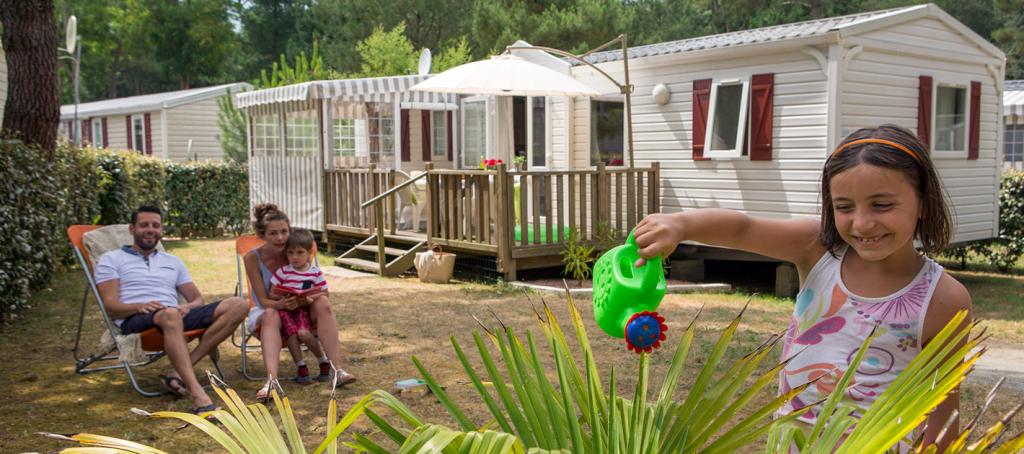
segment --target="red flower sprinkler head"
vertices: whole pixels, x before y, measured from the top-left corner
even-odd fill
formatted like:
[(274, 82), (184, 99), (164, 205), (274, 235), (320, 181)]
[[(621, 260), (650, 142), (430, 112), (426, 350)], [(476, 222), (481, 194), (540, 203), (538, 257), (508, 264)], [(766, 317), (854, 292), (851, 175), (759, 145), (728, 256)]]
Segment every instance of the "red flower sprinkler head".
[(669, 329), (665, 323), (665, 318), (661, 316), (656, 312), (648, 311), (643, 311), (634, 314), (626, 324), (624, 334), (627, 344), (627, 348), (638, 353), (644, 352), (648, 353), (655, 349), (660, 347), (660, 342), (666, 339), (665, 332)]

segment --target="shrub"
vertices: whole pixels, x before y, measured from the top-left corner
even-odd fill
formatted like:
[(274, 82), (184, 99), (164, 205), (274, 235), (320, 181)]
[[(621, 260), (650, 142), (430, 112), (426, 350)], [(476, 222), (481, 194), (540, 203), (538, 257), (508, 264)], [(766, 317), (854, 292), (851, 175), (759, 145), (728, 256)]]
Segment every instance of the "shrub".
[(582, 244), (580, 238), (580, 232), (578, 228), (572, 228), (569, 231), (561, 253), (564, 268), (563, 273), (575, 279), (582, 285), (582, 281), (589, 276), (591, 269), (591, 263), (597, 258), (593, 256), (595, 247)]
[(966, 268), (968, 255), (975, 254), (984, 257), (986, 261), (997, 267), (1000, 271), (1009, 272), (1017, 262), (1024, 254), (1024, 172), (1016, 171), (1008, 171), (1003, 173), (1001, 181), (1001, 188), (999, 196), (999, 236), (994, 239), (975, 241), (959, 244), (945, 251), (943, 255), (951, 259), (959, 261), (962, 269)]
[(12, 138), (0, 137), (0, 292), (8, 298), (0, 306), (0, 320), (8, 319), (25, 306), (31, 293), (49, 284), (55, 264), (72, 264), (73, 259), (65, 232), (68, 225), (128, 223), (133, 209), (142, 204), (151, 203), (165, 208), (169, 214), (165, 222), (166, 233), (187, 236), (210, 236), (244, 231), (248, 222), (248, 180), (246, 167), (228, 163), (200, 163), (176, 164), (128, 152), (77, 148), (67, 143), (59, 145), (52, 159), (46, 159), (39, 149)]
[(172, 227), (174, 232), (183, 236), (217, 236), (227, 232), (237, 234), (245, 231), (248, 225), (248, 180), (246, 167), (231, 163), (192, 162), (167, 164), (167, 182), (166, 186), (168, 219), (167, 224)]

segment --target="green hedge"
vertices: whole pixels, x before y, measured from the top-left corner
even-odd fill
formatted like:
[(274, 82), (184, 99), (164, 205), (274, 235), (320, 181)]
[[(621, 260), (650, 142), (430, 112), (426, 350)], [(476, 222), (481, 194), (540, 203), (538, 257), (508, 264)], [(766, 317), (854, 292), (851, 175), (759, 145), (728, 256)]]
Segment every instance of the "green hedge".
[(188, 237), (221, 235), (228, 232), (236, 234), (246, 230), (248, 223), (248, 181), (246, 168), (237, 164), (198, 162), (183, 164), (149, 158), (130, 152), (76, 148), (65, 144), (58, 146), (53, 159), (45, 159), (42, 151), (14, 139), (0, 137), (0, 293), (6, 297), (0, 305), (0, 320), (9, 319), (25, 306), (28, 295), (48, 285), (55, 265), (68, 264), (73, 261), (66, 233), (67, 225), (127, 223), (134, 208), (146, 203), (161, 206), (169, 214), (165, 220), (165, 234)]
[(1007, 171), (1002, 174), (999, 198), (1000, 209), (999, 214), (999, 238), (977, 241), (960, 244), (947, 251), (944, 255), (960, 262), (962, 268), (966, 268), (968, 255), (975, 254), (982, 257), (1001, 271), (1006, 272), (1011, 271), (1020, 258), (1024, 255), (1024, 172), (1018, 171)]

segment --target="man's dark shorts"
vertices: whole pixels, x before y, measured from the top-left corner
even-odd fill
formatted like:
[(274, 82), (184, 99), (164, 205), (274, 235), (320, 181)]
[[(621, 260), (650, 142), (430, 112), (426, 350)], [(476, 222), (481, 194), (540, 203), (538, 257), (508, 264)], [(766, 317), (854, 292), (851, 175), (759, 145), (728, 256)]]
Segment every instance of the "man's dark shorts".
[[(213, 322), (214, 312), (221, 301), (217, 301), (197, 308), (192, 309), (187, 313), (183, 319), (184, 331), (208, 328)], [(121, 325), (122, 334), (130, 334), (142, 332), (156, 326), (154, 322), (155, 313), (147, 314), (134, 314), (123, 321)], [(166, 310), (176, 310), (176, 308), (167, 308)]]

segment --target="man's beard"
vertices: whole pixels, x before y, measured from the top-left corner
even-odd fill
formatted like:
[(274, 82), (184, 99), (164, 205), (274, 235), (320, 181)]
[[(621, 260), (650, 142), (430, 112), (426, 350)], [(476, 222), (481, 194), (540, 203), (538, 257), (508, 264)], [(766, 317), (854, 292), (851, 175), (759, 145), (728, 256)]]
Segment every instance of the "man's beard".
[(154, 249), (157, 245), (161, 239), (159, 236), (154, 239), (151, 244), (146, 244), (146, 238), (139, 236), (141, 237), (135, 237), (135, 245), (140, 249), (145, 251), (149, 251)]

